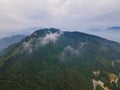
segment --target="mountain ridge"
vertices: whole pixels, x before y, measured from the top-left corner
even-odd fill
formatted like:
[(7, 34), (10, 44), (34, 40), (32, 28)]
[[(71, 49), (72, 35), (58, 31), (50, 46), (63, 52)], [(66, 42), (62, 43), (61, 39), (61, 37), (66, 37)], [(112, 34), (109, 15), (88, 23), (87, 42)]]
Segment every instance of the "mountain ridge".
[(118, 26), (113, 27), (107, 28), (107, 30), (120, 30), (120, 27)]

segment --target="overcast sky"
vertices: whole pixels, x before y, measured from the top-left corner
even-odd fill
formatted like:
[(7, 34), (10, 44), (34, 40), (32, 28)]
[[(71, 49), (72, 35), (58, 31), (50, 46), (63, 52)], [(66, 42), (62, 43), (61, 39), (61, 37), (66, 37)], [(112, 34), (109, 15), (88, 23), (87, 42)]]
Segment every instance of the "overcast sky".
[(84, 31), (88, 29), (95, 28), (105, 28), (115, 26), (120, 26), (120, 0), (0, 0), (0, 35), (4, 35), (6, 33), (12, 32), (27, 28), (38, 27), (54, 27), (62, 29), (71, 30), (75, 30)]

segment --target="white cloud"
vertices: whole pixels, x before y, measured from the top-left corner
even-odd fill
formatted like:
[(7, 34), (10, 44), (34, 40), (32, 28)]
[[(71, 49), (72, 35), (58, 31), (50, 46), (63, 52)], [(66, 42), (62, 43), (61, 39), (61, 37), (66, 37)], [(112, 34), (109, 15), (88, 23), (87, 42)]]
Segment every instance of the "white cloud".
[[(23, 50), (21, 50), (21, 52), (25, 52), (23, 51), (30, 53), (31, 53), (36, 50), (37, 50), (37, 48), (45, 45), (51, 42), (56, 43), (56, 42), (58, 39), (64, 32), (60, 31), (60, 32), (51, 33), (53, 32), (45, 33), (47, 34), (43, 37), (37, 37), (39, 38), (32, 37), (27, 41), (23, 42)], [(38, 35), (36, 34), (38, 33), (34, 33), (34, 36)]]
[[(75, 49), (69, 45), (68, 46), (64, 48), (64, 49), (60, 55), (57, 57), (62, 61), (66, 60), (65, 59), (75, 55), (79, 56), (78, 55), (80, 54), (79, 50)], [(69, 56), (68, 57), (68, 55), (69, 55)]]
[(49, 43), (50, 42), (51, 42), (55, 43), (60, 36), (63, 32), (61, 30), (58, 34), (58, 32), (54, 33), (49, 32), (51, 33), (47, 34), (46, 35), (46, 36), (42, 38), (41, 39), (40, 41), (41, 45), (45, 45)]
[(32, 44), (34, 40), (33, 39), (32, 37), (29, 41), (25, 42), (23, 42), (23, 50), (22, 48), (21, 52), (25, 52), (23, 51), (30, 53), (34, 52), (33, 51), (33, 48), (34, 44)]
[(64, 50), (66, 52), (70, 52), (68, 53), (79, 55), (79, 50), (74, 49), (74, 48), (69, 45), (70, 46), (65, 47)]

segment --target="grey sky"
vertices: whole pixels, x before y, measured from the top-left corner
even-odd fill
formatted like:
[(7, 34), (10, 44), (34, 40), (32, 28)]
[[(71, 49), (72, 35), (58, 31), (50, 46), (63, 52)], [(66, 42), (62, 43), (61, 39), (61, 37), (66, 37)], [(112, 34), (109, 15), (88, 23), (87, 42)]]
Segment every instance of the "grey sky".
[(76, 30), (85, 31), (86, 29), (95, 28), (104, 28), (114, 26), (120, 26), (120, 0), (0, 0), (0, 34), (9, 32), (13, 32), (22, 29), (34, 27), (51, 27), (64, 28), (68, 30)]

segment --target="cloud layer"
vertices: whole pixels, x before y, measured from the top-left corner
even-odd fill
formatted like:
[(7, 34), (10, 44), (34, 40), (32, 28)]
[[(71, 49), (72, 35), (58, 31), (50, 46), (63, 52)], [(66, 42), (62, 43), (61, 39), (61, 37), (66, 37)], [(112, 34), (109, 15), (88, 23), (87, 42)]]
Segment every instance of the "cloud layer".
[(120, 0), (98, 0), (100, 1), (92, 0), (74, 0), (76, 1), (70, 0), (10, 0), (0, 0), (0, 16), (1, 14), (0, 21), (0, 29), (3, 30), (17, 29), (22, 28), (35, 26), (50, 27), (55, 27), (74, 28), (78, 29), (88, 27), (97, 27), (114, 25), (118, 24), (119, 26), (120, 17), (119, 19), (120, 13), (119, 5), (120, 1)]
[(1, 35), (9, 32), (10, 33), (19, 32), (17, 31), (25, 28), (38, 27), (56, 27), (61, 29), (70, 30), (75, 30), (84, 31), (89, 28), (99, 28), (113, 26), (120, 26), (120, 17), (119, 19), (120, 14), (119, 3), (120, 5), (120, 0), (0, 0), (0, 33)]

